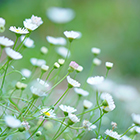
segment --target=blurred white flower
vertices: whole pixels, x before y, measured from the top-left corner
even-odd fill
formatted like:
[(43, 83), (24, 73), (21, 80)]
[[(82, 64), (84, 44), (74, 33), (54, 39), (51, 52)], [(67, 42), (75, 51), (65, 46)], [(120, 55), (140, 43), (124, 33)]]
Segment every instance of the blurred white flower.
[(131, 101), (137, 99), (137, 98), (139, 94), (137, 90), (135, 90), (137, 89), (133, 87), (128, 85), (118, 85), (120, 86), (116, 86), (115, 90), (114, 88), (114, 93), (115, 97), (123, 101)]
[(42, 52), (40, 53), (47, 54), (48, 52), (48, 48), (47, 48), (44, 46), (42, 46), (40, 50)]
[(9, 58), (12, 59), (17, 60), (22, 58), (23, 56), (18, 52), (17, 52), (10, 48), (5, 48), (5, 51)]
[(83, 123), (83, 127), (89, 131), (93, 131), (92, 130), (97, 128), (97, 126), (93, 124), (92, 126), (92, 122), (91, 124), (88, 120), (84, 120)]
[(5, 26), (5, 18), (4, 20), (1, 16), (0, 18), (0, 26)]
[(68, 38), (70, 42), (74, 39), (79, 38), (81, 37), (81, 33), (76, 31), (64, 31), (64, 35)]
[(47, 11), (47, 15), (49, 19), (53, 22), (61, 24), (62, 23), (66, 23), (70, 21), (75, 17), (75, 13), (72, 9), (68, 8), (53, 7), (50, 7)]
[[(58, 54), (65, 58), (66, 58), (68, 51), (68, 49), (64, 47), (57, 47), (56, 50)], [(68, 56), (69, 58), (70, 56), (70, 50)]]
[(93, 47), (91, 50), (91, 52), (95, 55), (96, 55), (100, 54), (101, 50), (98, 48)]
[(68, 116), (70, 120), (74, 123), (76, 123), (80, 121), (80, 119), (78, 119), (78, 117), (74, 114), (69, 113)]
[(41, 109), (40, 113), (47, 117), (51, 118), (55, 118), (56, 117), (56, 113), (55, 115), (54, 110), (48, 108), (44, 108), (42, 109)]
[(88, 96), (89, 94), (89, 92), (80, 88), (74, 88), (74, 91), (78, 94), (84, 96)]
[(27, 69), (22, 69), (21, 72), (24, 77), (29, 78), (31, 75), (31, 71)]
[(71, 61), (69, 65), (69, 67), (70, 67), (74, 70), (76, 70), (77, 69), (79, 65), (74, 61)]
[(57, 62), (54, 63), (54, 68), (57, 69), (60, 67), (59, 63)]
[(44, 65), (44, 63), (41, 67), (41, 70), (45, 71), (44, 72), (48, 71), (49, 67), (48, 65)]
[(42, 17), (39, 17), (32, 15), (33, 16), (29, 19), (25, 19), (25, 21), (23, 21), (24, 27), (27, 28), (27, 29), (32, 31), (38, 28), (43, 22), (41, 18)]
[(60, 64), (61, 67), (65, 62), (65, 60), (63, 59), (58, 59), (58, 63)]
[(88, 100), (84, 100), (83, 103), (84, 108), (87, 109), (91, 108), (93, 104), (93, 103)]
[(115, 105), (112, 97), (109, 93), (102, 93), (100, 98), (103, 100), (103, 106), (102, 106), (104, 111), (107, 112), (111, 111), (115, 109)]
[(69, 77), (71, 76), (67, 76), (67, 80), (69, 85), (69, 88), (76, 87), (80, 87), (80, 83), (75, 80), (71, 78)]
[(41, 66), (46, 64), (46, 61), (42, 59), (32, 58), (31, 57), (30, 61), (32, 65), (36, 66), (41, 67)]
[(76, 68), (76, 72), (80, 72), (83, 71), (83, 67), (79, 65), (77, 69)]
[(121, 140), (132, 140), (132, 139), (125, 135), (121, 137)]
[(102, 76), (97, 76), (93, 77), (89, 77), (87, 80), (87, 83), (91, 85), (96, 85), (100, 84), (104, 81), (104, 77)]
[(30, 126), (28, 122), (24, 121), (21, 123), (21, 127), (22, 126), (26, 129), (24, 130), (29, 130)]
[(12, 26), (8, 29), (11, 31), (17, 34), (26, 34), (30, 32), (26, 29), (20, 27), (16, 28), (15, 26)]
[(23, 39), (24, 41), (23, 44), (28, 48), (34, 48), (35, 46), (34, 45), (34, 41), (31, 39), (29, 37), (24, 40), (25, 37), (23, 34), (20, 38), (22, 43)]
[(14, 45), (14, 42), (11, 40), (3, 36), (1, 36), (0, 39), (0, 45), (3, 47), (8, 47)]
[(55, 45), (66, 45), (66, 39), (62, 37), (56, 37), (56, 38), (51, 36), (47, 36), (46, 38), (49, 43)]
[(13, 128), (17, 128), (21, 126), (21, 121), (17, 119), (12, 116), (7, 115), (6, 117), (5, 115), (5, 122), (8, 127)]
[(70, 106), (62, 105), (62, 103), (59, 107), (64, 113), (65, 115), (66, 113), (66, 117), (69, 113), (73, 113), (77, 111), (78, 110)]
[(111, 131), (113, 130), (108, 130), (108, 128), (105, 132), (105, 134), (112, 138), (114, 138), (120, 140), (122, 138), (120, 136), (122, 135), (120, 135), (116, 132)]
[(132, 113), (131, 117), (132, 117), (133, 122), (138, 125), (140, 125), (140, 114), (138, 114)]
[(113, 63), (109, 62), (106, 62), (105, 65), (107, 69), (111, 69), (113, 67)]
[(101, 60), (97, 58), (95, 58), (93, 59), (93, 63), (96, 67), (97, 66), (101, 65)]

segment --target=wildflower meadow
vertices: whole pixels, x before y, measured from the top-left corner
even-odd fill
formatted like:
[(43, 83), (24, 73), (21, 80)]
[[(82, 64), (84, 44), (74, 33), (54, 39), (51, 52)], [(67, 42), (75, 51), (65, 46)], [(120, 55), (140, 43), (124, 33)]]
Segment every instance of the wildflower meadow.
[[(86, 61), (89, 65), (87, 73), (83, 75), (83, 72), (86, 67), (84, 64), (75, 60), (73, 55), (76, 49), (75, 41), (78, 44), (86, 35), (85, 33), (74, 29), (68, 29), (61, 32), (61, 36), (51, 35), (43, 35), (47, 42), (42, 46), (36, 45), (37, 39), (32, 39), (32, 35), (37, 37), (36, 31), (44, 25), (44, 20), (41, 15), (31, 15), (20, 22), (24, 24), (21, 28), (16, 25), (6, 27), (7, 22), (4, 16), (0, 15), (0, 95), (0, 140), (114, 140), (140, 140), (140, 114), (132, 111), (124, 117), (125, 112), (122, 106), (122, 101), (130, 101), (140, 97), (139, 93), (134, 87), (120, 84), (116, 81), (110, 79), (110, 74), (116, 64), (111, 60), (107, 61), (103, 64), (104, 70), (103, 72), (100, 71), (103, 58), (99, 58), (103, 50), (99, 47), (92, 47), (89, 51), (92, 57), (92, 61), (89, 61), (80, 54), (80, 49), (76, 55), (81, 59)], [(45, 16), (53, 23), (55, 23), (55, 28), (60, 28), (76, 18), (76, 14), (71, 8), (55, 7), (49, 7)], [(6, 32), (10, 32), (15, 39), (9, 39), (12, 37), (3, 35)], [(35, 54), (34, 52), (35, 46), (39, 48)], [(95, 76), (95, 69), (99, 70)], [(130, 108), (131, 104), (126, 106)], [(85, 46), (85, 51), (88, 51)], [(30, 65), (26, 65), (27, 62)]]

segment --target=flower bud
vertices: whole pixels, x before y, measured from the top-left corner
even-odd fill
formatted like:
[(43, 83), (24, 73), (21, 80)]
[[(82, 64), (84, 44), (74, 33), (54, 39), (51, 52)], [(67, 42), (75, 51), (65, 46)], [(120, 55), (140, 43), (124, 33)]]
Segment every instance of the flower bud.
[(47, 48), (44, 46), (42, 46), (40, 50), (42, 54), (47, 54), (48, 52), (48, 48)]
[(61, 66), (57, 63), (59, 62), (55, 62), (54, 64), (54, 68), (57, 69)]
[(47, 72), (49, 68), (49, 66), (48, 66), (44, 64), (44, 65), (41, 66), (42, 73), (43, 72)]
[(65, 60), (63, 59), (58, 59), (58, 63), (60, 64), (61, 67), (65, 62)]
[(113, 63), (109, 62), (106, 62), (105, 65), (108, 70), (112, 68), (113, 67)]
[(42, 132), (41, 131), (37, 131), (36, 134), (37, 138), (38, 137), (42, 135)]

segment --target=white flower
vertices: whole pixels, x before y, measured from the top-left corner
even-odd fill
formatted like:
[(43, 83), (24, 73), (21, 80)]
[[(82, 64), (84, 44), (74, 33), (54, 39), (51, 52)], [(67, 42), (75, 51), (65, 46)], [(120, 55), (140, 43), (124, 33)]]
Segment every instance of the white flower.
[(45, 71), (44, 72), (48, 71), (49, 67), (49, 66), (43, 64), (41, 67), (41, 70)]
[(25, 19), (25, 21), (23, 21), (23, 23), (26, 29), (27, 28), (29, 30), (33, 31), (34, 30), (40, 26), (43, 22), (41, 18), (42, 17), (38, 17), (33, 15), (32, 16), (30, 19)]
[(46, 38), (49, 43), (55, 45), (66, 45), (66, 39), (62, 37), (56, 37), (56, 38), (51, 36), (47, 36)]
[(29, 37), (24, 40), (25, 37), (23, 34), (20, 38), (22, 43), (23, 39), (24, 41), (23, 44), (28, 48), (34, 48), (34, 41), (31, 39)]
[(137, 99), (139, 94), (137, 90), (135, 90), (137, 89), (133, 87), (128, 85), (118, 85), (120, 86), (116, 86), (114, 89), (114, 95), (119, 99), (123, 101), (131, 101)]
[(11, 40), (3, 36), (1, 36), (0, 39), (0, 45), (6, 47), (8, 47), (14, 45), (14, 42)]
[(132, 140), (132, 139), (125, 135), (121, 137), (121, 140)]
[(97, 66), (101, 65), (101, 60), (97, 58), (95, 58), (93, 59), (93, 63), (96, 67)]
[(113, 63), (109, 62), (106, 62), (105, 65), (107, 69), (111, 69), (113, 67)]
[(60, 67), (59, 63), (57, 62), (54, 63), (54, 68), (57, 69)]
[(73, 10), (69, 8), (65, 8), (55, 7), (50, 7), (47, 11), (47, 15), (49, 19), (53, 22), (61, 24), (62, 23), (66, 23), (72, 20), (75, 16), (75, 14)]
[(17, 34), (26, 34), (30, 32), (26, 29), (22, 28), (19, 27), (17, 28), (14, 26), (12, 26), (8, 29), (11, 31)]
[(17, 128), (21, 126), (21, 124), (20, 120), (17, 119), (12, 116), (7, 115), (6, 117), (5, 115), (5, 122), (8, 127), (13, 128)]
[(45, 115), (47, 117), (51, 118), (55, 118), (56, 117), (56, 113), (55, 115), (54, 110), (47, 108), (43, 108), (45, 109), (41, 109), (41, 114)]
[(91, 49), (91, 52), (95, 55), (96, 55), (100, 54), (101, 50), (99, 48), (95, 48), (95, 47)]
[(64, 31), (64, 35), (69, 39), (75, 39), (80, 37), (81, 35), (81, 33), (80, 32), (72, 31)]
[(97, 128), (97, 126), (93, 124), (92, 126), (92, 122), (91, 124), (88, 120), (84, 120), (83, 123), (83, 127), (86, 129), (88, 129), (88, 131), (92, 131), (93, 129)]
[(120, 140), (122, 138), (120, 136), (122, 135), (120, 135), (116, 132), (111, 131), (113, 130), (108, 130), (108, 128), (105, 132), (105, 134), (113, 138)]
[(136, 114), (134, 112), (131, 116), (134, 123), (138, 125), (140, 125), (140, 114)]
[(74, 61), (71, 61), (69, 65), (69, 67), (70, 67), (74, 70), (76, 70), (77, 69), (79, 65)]
[(17, 52), (10, 48), (5, 48), (5, 51), (9, 58), (16, 60), (21, 59), (23, 56), (18, 52)]
[(48, 48), (47, 48), (44, 46), (42, 46), (40, 50), (42, 52), (40, 53), (47, 54), (48, 52)]
[(74, 123), (76, 123), (80, 121), (80, 119), (78, 119), (78, 117), (74, 114), (69, 113), (68, 116), (70, 120)]
[(31, 71), (27, 69), (22, 69), (21, 72), (24, 77), (29, 78), (31, 74)]
[(29, 130), (30, 126), (28, 122), (24, 121), (20, 124), (26, 129), (24, 130)]
[[(132, 132), (140, 133), (140, 127), (138, 126), (134, 126), (134, 127), (130, 129), (130, 132), (134, 133)], [(132, 126), (134, 125), (133, 123)]]
[(47, 95), (46, 92), (49, 86), (46, 82), (38, 78), (37, 77), (37, 81), (35, 81), (31, 87), (30, 88), (30, 89), (34, 96), (35, 95), (37, 97), (42, 96), (46, 96)]
[(106, 112), (111, 111), (115, 109), (115, 105), (112, 97), (109, 93), (102, 93), (101, 95), (101, 99), (104, 100), (103, 103), (103, 110)]
[(0, 26), (5, 26), (5, 19), (4, 19), (0, 17)]
[(32, 58), (31, 57), (30, 61), (32, 65), (40, 67), (41, 66), (47, 63), (46, 62), (46, 61), (42, 59)]
[(60, 64), (61, 67), (65, 62), (65, 60), (63, 59), (58, 59), (58, 63)]
[(93, 77), (89, 77), (87, 80), (87, 83), (91, 85), (96, 85), (100, 84), (104, 81), (104, 77), (102, 76), (97, 76)]
[(67, 76), (67, 80), (69, 84), (70, 88), (73, 87), (80, 87), (80, 83), (75, 80), (71, 78), (69, 77), (71, 76)]
[(80, 72), (83, 71), (83, 67), (79, 65), (77, 69), (76, 68), (76, 72)]
[(62, 105), (62, 103), (59, 107), (62, 111), (68, 115), (69, 113), (73, 113), (77, 111), (78, 110), (70, 106)]
[(91, 108), (93, 104), (93, 103), (87, 100), (84, 100), (83, 103), (84, 108), (87, 109)]
[(89, 92), (84, 90), (80, 88), (74, 88), (74, 91), (78, 94), (84, 96), (88, 96), (89, 94)]
[[(68, 49), (64, 47), (57, 47), (56, 50), (58, 54), (65, 58), (66, 58), (68, 51)], [(68, 56), (69, 58), (70, 56), (70, 50)]]

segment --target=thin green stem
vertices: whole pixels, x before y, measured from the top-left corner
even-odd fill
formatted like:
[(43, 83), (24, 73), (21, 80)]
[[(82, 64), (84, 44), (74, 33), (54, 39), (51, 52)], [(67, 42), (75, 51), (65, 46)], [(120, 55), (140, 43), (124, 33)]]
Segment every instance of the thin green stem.
[(81, 95), (78, 95), (78, 98), (75, 105), (75, 107), (76, 109), (78, 105), (81, 97)]
[(100, 120), (104, 115), (104, 112), (97, 120), (92, 123), (93, 124), (94, 124)]
[(67, 53), (65, 61), (66, 62), (69, 56), (71, 45), (71, 41), (69, 44)]
[(54, 69), (54, 66), (50, 71), (46, 78), (46, 82), (47, 81), (50, 75)]
[(121, 137), (125, 135), (127, 132), (135, 126), (137, 125), (134, 125), (130, 127), (121, 135)]
[(9, 58), (1, 68), (0, 66), (0, 71), (4, 66), (5, 68), (5, 64), (6, 66), (9, 62)]
[(9, 97), (10, 99), (11, 97), (16, 90), (16, 88), (14, 88)]
[(59, 136), (55, 137), (56, 138), (52, 140), (55, 140), (66, 130), (68, 126), (67, 126), (57, 135)]
[(16, 40), (14, 44), (13, 49), (14, 50), (19, 37), (17, 34), (16, 39)]
[(10, 128), (8, 127), (5, 128), (5, 129), (0, 135), (1, 136)]
[(43, 70), (40, 75), (39, 79), (42, 79), (42, 77), (44, 73)]
[(83, 118), (85, 110), (85, 108), (83, 108), (83, 113), (82, 111), (83, 115), (82, 113), (80, 120), (80, 125), (78, 126), (82, 126), (81, 125)]
[(108, 68), (106, 72), (105, 79), (106, 79), (108, 75), (109, 70)]
[(0, 57), (1, 58), (3, 50), (3, 48), (1, 46)]
[[(22, 89), (20, 92), (20, 94), (19, 98), (21, 98), (23, 91)], [(18, 99), (17, 104), (18, 105), (20, 100), (21, 99)]]
[(65, 118), (64, 118), (59, 128), (52, 139), (54, 139), (59, 132), (65, 120)]
[(65, 95), (69, 89), (69, 87), (68, 87), (61, 97), (60, 97), (54, 105), (55, 107)]
[(8, 68), (10, 60), (8, 60), (6, 69), (5, 70), (4, 76), (2, 81), (1, 90), (2, 91), (4, 84), (6, 75)]

